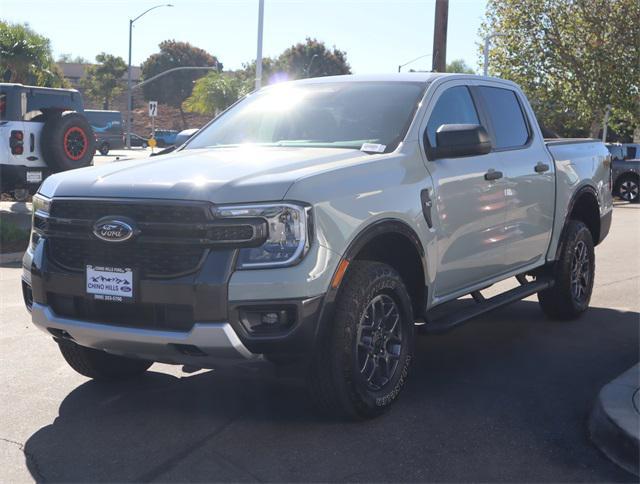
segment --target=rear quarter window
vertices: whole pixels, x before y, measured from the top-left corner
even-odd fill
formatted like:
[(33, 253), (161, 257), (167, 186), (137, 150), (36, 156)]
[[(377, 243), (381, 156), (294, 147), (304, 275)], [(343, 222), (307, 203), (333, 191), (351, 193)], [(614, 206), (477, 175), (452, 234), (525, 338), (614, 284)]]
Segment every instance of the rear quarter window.
[(518, 148), (527, 144), (530, 136), (530, 132), (520, 103), (514, 91), (507, 89), (482, 86), (479, 89), (482, 95), (489, 120), (493, 128), (495, 139), (495, 149), (501, 149)]

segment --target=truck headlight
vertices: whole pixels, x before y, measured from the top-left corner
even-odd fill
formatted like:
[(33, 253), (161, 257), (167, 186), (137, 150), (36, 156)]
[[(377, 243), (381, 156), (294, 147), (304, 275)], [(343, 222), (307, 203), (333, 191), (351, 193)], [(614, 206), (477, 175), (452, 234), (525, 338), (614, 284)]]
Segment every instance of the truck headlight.
[(221, 218), (264, 218), (268, 227), (268, 233), (266, 241), (260, 247), (240, 249), (237, 265), (239, 269), (271, 268), (295, 265), (301, 260), (308, 251), (312, 237), (311, 207), (292, 203), (275, 203), (271, 204), (259, 204), (228, 206), (218, 206), (213, 208), (214, 216)]
[(48, 215), (50, 211), (51, 199), (47, 198), (40, 194), (33, 195), (32, 201), (33, 213), (39, 212)]
[(34, 250), (42, 235), (42, 223), (45, 217), (49, 216), (51, 205), (51, 199), (47, 198), (40, 194), (35, 194), (32, 199), (32, 207), (33, 211), (32, 216), (32, 227), (30, 237), (30, 245), (32, 250)]

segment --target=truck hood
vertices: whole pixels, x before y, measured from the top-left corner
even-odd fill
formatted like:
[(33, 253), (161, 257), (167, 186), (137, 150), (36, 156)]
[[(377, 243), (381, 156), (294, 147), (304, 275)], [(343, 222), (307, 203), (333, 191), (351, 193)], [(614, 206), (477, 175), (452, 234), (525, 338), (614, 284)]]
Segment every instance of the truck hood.
[(195, 149), (139, 160), (122, 161), (60, 173), (47, 178), (40, 189), (40, 193), (49, 197), (96, 197), (173, 199), (210, 201), (216, 203), (230, 203), (281, 200), (295, 180), (315, 173), (370, 160), (374, 155), (351, 149), (320, 148), (239, 147), (229, 148)]

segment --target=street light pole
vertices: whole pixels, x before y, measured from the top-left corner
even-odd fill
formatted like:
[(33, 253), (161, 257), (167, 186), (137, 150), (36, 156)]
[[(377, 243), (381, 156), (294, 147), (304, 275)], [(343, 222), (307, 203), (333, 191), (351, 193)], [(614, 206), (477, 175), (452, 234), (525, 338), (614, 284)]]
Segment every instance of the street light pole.
[(400, 73), (402, 68), (414, 62), (423, 58), (431, 56), (433, 54), (425, 54), (421, 56), (420, 56), (409, 61), (403, 64), (399, 65), (398, 66), (398, 73)]
[(487, 76), (488, 74), (489, 52), (491, 39), (495, 37), (507, 35), (503, 33), (493, 33), (485, 37), (484, 41), (483, 58), (484, 56), (483, 69), (483, 76)]
[(128, 58), (127, 81), (127, 105), (126, 132), (126, 148), (129, 149), (131, 148), (131, 120), (132, 98), (132, 91), (131, 87), (132, 81), (132, 74), (131, 70), (132, 58), (132, 34), (133, 20), (129, 19), (129, 39)]
[(259, 0), (258, 25), (257, 51), (256, 62), (256, 68), (255, 89), (257, 90), (261, 88), (262, 80), (262, 54), (263, 34), (264, 12), (264, 0)]
[(148, 9), (133, 19), (129, 19), (129, 39), (128, 58), (127, 81), (127, 102), (126, 135), (126, 148), (131, 149), (131, 127), (132, 105), (132, 68), (132, 30), (134, 22), (152, 10), (162, 7), (173, 7), (173, 4), (160, 4)]

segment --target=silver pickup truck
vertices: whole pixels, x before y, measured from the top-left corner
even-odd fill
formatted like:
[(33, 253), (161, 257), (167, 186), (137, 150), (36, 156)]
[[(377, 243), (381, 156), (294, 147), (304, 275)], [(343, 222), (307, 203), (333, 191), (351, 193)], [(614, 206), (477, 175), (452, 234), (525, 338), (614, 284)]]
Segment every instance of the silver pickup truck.
[[(48, 177), (35, 198), (32, 243), (24, 258), (23, 293), (35, 325), (54, 337), (66, 361), (79, 373), (98, 380), (129, 377), (145, 372), (154, 361), (205, 369), (239, 363), (267, 362), (301, 371), (319, 407), (336, 414), (362, 419), (380, 414), (396, 400), (408, 376), (416, 334), (445, 332), (482, 313), (537, 293), (542, 311), (551, 319), (575, 319), (588, 308), (594, 280), (594, 247), (608, 234), (612, 213), (610, 155), (603, 144), (594, 140), (544, 140), (527, 99), (515, 84), (499, 79), (465, 75), (417, 74), (330, 77), (279, 84), (252, 93), (215, 119), (176, 152), (165, 156), (83, 169)], [(488, 299), (480, 291), (513, 276), (518, 286)], [(442, 303), (469, 295), (478, 303), (453, 312), (443, 311)]]

